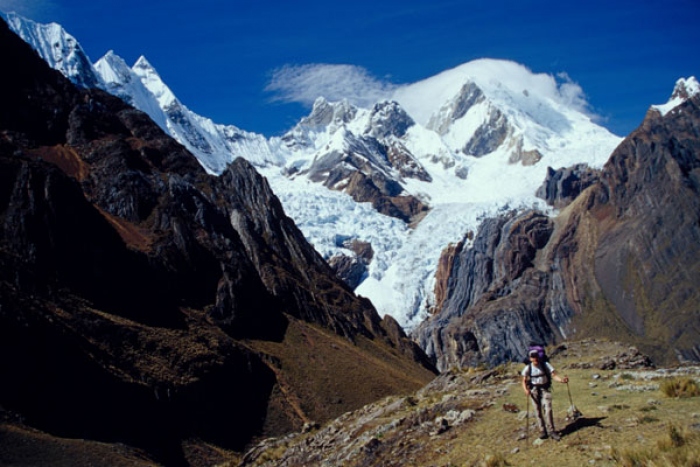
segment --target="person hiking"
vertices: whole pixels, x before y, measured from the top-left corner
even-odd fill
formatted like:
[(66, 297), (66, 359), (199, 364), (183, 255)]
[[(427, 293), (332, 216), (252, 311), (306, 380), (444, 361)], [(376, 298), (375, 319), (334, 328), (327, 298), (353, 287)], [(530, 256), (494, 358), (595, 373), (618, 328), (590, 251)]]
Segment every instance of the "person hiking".
[(530, 362), (525, 367), (522, 371), (522, 386), (527, 396), (532, 398), (537, 413), (538, 425), (541, 431), (540, 439), (545, 439), (550, 436), (556, 440), (560, 440), (560, 434), (555, 430), (553, 421), (552, 402), (551, 384), (553, 380), (563, 383), (568, 383), (568, 376), (561, 377), (557, 375), (555, 370), (552, 366), (544, 357), (543, 349), (531, 349), (528, 354)]

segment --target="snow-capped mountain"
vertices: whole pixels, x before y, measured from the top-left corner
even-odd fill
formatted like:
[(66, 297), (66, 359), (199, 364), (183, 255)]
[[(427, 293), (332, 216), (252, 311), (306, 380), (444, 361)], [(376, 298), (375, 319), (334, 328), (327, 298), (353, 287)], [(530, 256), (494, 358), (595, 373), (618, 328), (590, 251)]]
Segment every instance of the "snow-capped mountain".
[(234, 126), (216, 124), (209, 119), (196, 114), (183, 105), (163, 81), (153, 66), (142, 55), (131, 68), (119, 57), (111, 51), (95, 63), (94, 68), (104, 84), (103, 89), (121, 98), (135, 107), (147, 113), (158, 125), (192, 152), (208, 172), (218, 174), (235, 158), (234, 154), (243, 154), (252, 162), (258, 165), (281, 163), (269, 149), (265, 138), (260, 135), (244, 131)]
[[(547, 167), (561, 168), (581, 162), (601, 168), (621, 139), (595, 123), (586, 111), (577, 86), (565, 79), (534, 73), (521, 65), (509, 61), (485, 59), (473, 61), (417, 83), (396, 88), (391, 99), (363, 109), (346, 102), (329, 102), (320, 96), (309, 115), (282, 137), (268, 138), (230, 126), (220, 125), (192, 112), (176, 98), (152, 66), (142, 56), (132, 68), (110, 51), (92, 67), (58, 67), (66, 61), (49, 54), (51, 41), (62, 43), (69, 35), (58, 26), (44, 27), (14, 16), (10, 26), (28, 42), (51, 64), (79, 85), (88, 85), (83, 76), (95, 75), (93, 83), (149, 114), (164, 130), (189, 149), (209, 172), (219, 174), (236, 156), (249, 160), (268, 180), (290, 216), (324, 258), (356, 254), (346, 246), (353, 240), (371, 244), (373, 255), (364, 279), (355, 291), (371, 299), (381, 314), (390, 314), (410, 330), (426, 317), (433, 300), (434, 276), (442, 249), (475, 231), (482, 219), (504, 210), (535, 207), (548, 209), (535, 193), (547, 174)], [(89, 61), (73, 38), (74, 48), (65, 49), (81, 63)]]
[(76, 85), (84, 87), (101, 87), (100, 77), (95, 73), (92, 64), (76, 39), (56, 23), (42, 24), (29, 20), (13, 13), (4, 14), (0, 11), (0, 16), (5, 20), (12, 30), (16, 32), (23, 40), (32, 46), (49, 65), (71, 79)]
[(689, 78), (680, 78), (676, 83), (670, 99), (667, 103), (659, 105), (653, 105), (652, 109), (659, 111), (663, 115), (667, 114), (686, 100), (696, 95), (700, 94), (700, 84), (694, 76)]
[(209, 119), (193, 113), (178, 100), (145, 57), (140, 57), (131, 68), (113, 51), (108, 52), (93, 65), (76, 39), (56, 23), (41, 24), (9, 12), (4, 16), (10, 28), (32, 46), (49, 65), (63, 74), (80, 87), (97, 87), (121, 98), (133, 106), (145, 112), (165, 131), (190, 150), (209, 173), (219, 173), (239, 154), (259, 166), (271, 163), (278, 164), (282, 163), (270, 149), (264, 136), (244, 131), (234, 126), (216, 124)]

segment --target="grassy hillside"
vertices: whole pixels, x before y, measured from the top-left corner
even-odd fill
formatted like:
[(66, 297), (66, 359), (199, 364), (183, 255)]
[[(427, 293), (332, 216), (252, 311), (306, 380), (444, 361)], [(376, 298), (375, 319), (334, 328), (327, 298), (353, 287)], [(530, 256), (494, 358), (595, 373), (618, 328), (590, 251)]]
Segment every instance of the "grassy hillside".
[(324, 426), (281, 439), (266, 440), (248, 453), (242, 465), (249, 466), (493, 466), (550, 465), (579, 466), (583, 465), (622, 466), (649, 465), (694, 466), (700, 458), (700, 397), (668, 397), (663, 391), (673, 377), (700, 383), (700, 368), (678, 368), (673, 370), (623, 369), (644, 361), (636, 350), (607, 341), (591, 340), (563, 345), (553, 358), (554, 367), (571, 378), (569, 387), (574, 406), (584, 415), (576, 420), (567, 420), (567, 411), (571, 406), (566, 385), (555, 383), (554, 394), (555, 423), (563, 436), (561, 441), (538, 440), (534, 414), (526, 412), (526, 398), (520, 387), (520, 364), (508, 364), (495, 369), (477, 369), (445, 372), (424, 388), (409, 396), (391, 397), (346, 414)]
[[(292, 407), (296, 413), (287, 418), (310, 423), (323, 422), (381, 398), (387, 394), (401, 394), (422, 387), (435, 377), (433, 373), (405, 358), (397, 348), (358, 335), (354, 343), (319, 326), (291, 318), (283, 341), (248, 341), (247, 345), (256, 351), (268, 356), (270, 366), (276, 370), (279, 389), (275, 395), (280, 406)], [(302, 426), (273, 426), (286, 421), (269, 419), (265, 431), (280, 432), (280, 428), (300, 430)]]

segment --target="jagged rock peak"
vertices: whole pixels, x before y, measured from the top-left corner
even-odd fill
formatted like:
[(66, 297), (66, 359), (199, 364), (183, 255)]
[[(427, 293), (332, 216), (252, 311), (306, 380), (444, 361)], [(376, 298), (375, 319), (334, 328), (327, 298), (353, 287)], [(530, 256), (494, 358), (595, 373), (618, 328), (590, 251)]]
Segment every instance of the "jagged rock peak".
[(445, 135), (449, 130), (453, 122), (461, 118), (475, 105), (484, 101), (485, 97), (481, 89), (471, 80), (467, 80), (458, 94), (451, 100), (447, 102), (435, 113), (430, 118), (426, 127), (435, 131), (441, 135)]
[(700, 94), (700, 84), (694, 76), (687, 78), (680, 78), (676, 83), (669, 101), (665, 104), (652, 106), (652, 109), (659, 111), (662, 115), (666, 115), (669, 112), (688, 99)]
[(416, 123), (414, 121), (400, 105), (400, 104), (394, 101), (384, 101), (378, 103), (372, 108), (366, 130), (367, 133), (376, 138), (385, 138), (392, 136), (399, 138), (403, 137), (408, 129)]
[(345, 99), (339, 102), (331, 103), (322, 97), (318, 97), (314, 103), (310, 114), (302, 119), (299, 124), (300, 126), (313, 128), (318, 127), (325, 127), (333, 123), (337, 125), (341, 125), (350, 121), (357, 115), (357, 108), (351, 104)]
[(687, 99), (692, 97), (700, 92), (700, 84), (694, 76), (689, 77), (691, 78), (686, 79), (682, 78), (677, 81), (671, 99), (676, 98)]

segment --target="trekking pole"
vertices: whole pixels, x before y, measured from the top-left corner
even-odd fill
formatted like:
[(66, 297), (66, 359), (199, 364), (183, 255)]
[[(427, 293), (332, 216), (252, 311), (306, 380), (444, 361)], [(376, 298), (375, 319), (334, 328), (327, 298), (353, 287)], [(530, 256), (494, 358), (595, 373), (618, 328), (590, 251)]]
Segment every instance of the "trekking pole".
[(568, 379), (566, 383), (567, 387), (567, 390), (570, 403), (570, 406), (568, 411), (568, 416), (571, 420), (575, 420), (583, 416), (583, 415), (574, 404), (572, 398), (569, 386)]

